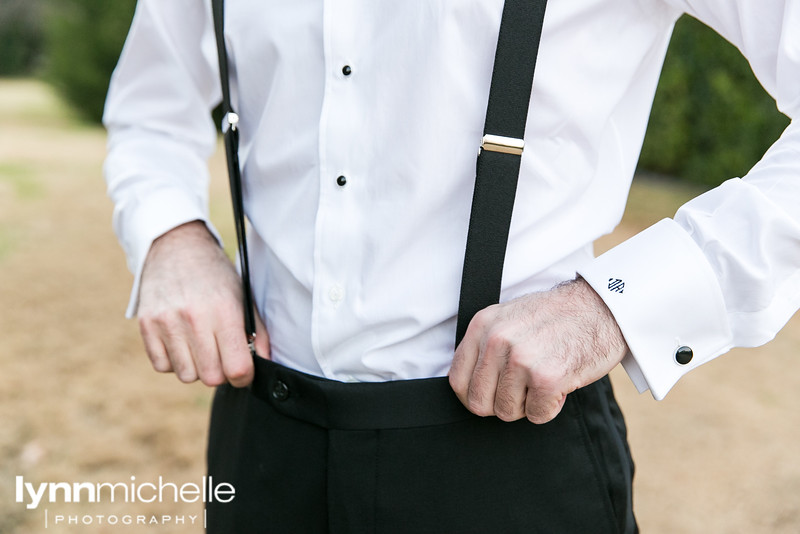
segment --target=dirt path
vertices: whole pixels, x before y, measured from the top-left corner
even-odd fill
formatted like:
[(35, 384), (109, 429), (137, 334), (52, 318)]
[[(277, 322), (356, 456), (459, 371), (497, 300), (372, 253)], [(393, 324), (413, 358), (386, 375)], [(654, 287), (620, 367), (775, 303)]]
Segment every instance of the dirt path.
[[(111, 206), (105, 195), (100, 170), (104, 153), (104, 134), (100, 129), (77, 125), (43, 85), (25, 81), (0, 82), (0, 394), (0, 533), (32, 533), (44, 530), (44, 505), (33, 511), (15, 502), (15, 476), (22, 475), (27, 482), (122, 482), (163, 480), (176, 483), (199, 482), (204, 473), (203, 454), (210, 392), (200, 385), (182, 386), (172, 377), (153, 373), (142, 351), (135, 323), (122, 318), (131, 279), (110, 227)], [(800, 463), (796, 456), (800, 435), (800, 323), (795, 321), (767, 348), (729, 354), (685, 378), (661, 404), (636, 394), (624, 373), (615, 372), (613, 378), (630, 427), (630, 439), (637, 463), (636, 510), (644, 533), (800, 533)], [(99, 523), (95, 516), (142, 516), (203, 517), (199, 504), (95, 503), (47, 504), (49, 521), (57, 515), (95, 517), (91, 526), (49, 527), (52, 532), (202, 532), (197, 526), (111, 526)], [(644, 179), (634, 189), (633, 204), (620, 231), (600, 244), (603, 248), (670, 212), (691, 192)], [(212, 215), (227, 236), (231, 236), (222, 162), (219, 156), (211, 164), (217, 171)]]

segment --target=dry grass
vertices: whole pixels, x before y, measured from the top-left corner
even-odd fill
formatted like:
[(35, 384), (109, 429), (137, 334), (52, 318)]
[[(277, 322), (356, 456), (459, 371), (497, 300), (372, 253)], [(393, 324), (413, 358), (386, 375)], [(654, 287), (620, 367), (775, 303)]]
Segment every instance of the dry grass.
[[(5, 81), (0, 84), (0, 377), (0, 422), (0, 533), (34, 533), (43, 530), (43, 510), (29, 511), (14, 501), (14, 477), (21, 474), (29, 482), (58, 481), (79, 482), (152, 481), (160, 475), (170, 482), (197, 482), (204, 473), (203, 460), (210, 391), (199, 385), (182, 386), (172, 378), (152, 372), (142, 350), (135, 324), (122, 318), (131, 279), (110, 228), (111, 206), (105, 197), (100, 168), (104, 154), (104, 132), (75, 122), (46, 87), (31, 81)], [(613, 375), (629, 424), (631, 441), (637, 463), (636, 506), (644, 533), (800, 533), (800, 465), (795, 454), (800, 436), (800, 362), (795, 355), (800, 344), (800, 324), (795, 320), (773, 343), (762, 349), (732, 353), (687, 376), (661, 404), (636, 394), (623, 372)], [(658, 180), (639, 180), (634, 187), (631, 207), (620, 230), (599, 244), (602, 249), (673, 211), (677, 205), (696, 192)], [(50, 514), (200, 514), (199, 505), (95, 504), (49, 505)], [(230, 218), (220, 155), (211, 164), (218, 171), (212, 213), (224, 232), (230, 235)], [(201, 532), (197, 527), (132, 528), (128, 531)], [(62, 531), (115, 532), (123, 529), (96, 526), (66, 528)]]

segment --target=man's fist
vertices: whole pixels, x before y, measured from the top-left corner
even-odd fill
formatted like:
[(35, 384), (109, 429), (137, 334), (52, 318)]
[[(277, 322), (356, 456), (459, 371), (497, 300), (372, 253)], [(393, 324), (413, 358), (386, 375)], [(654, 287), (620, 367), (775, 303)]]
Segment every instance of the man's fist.
[(464, 338), (457, 348), (449, 374), (450, 384), (463, 404), (472, 412), (481, 416), (495, 415), (506, 422), (526, 417), (533, 423), (545, 423), (556, 417), (562, 408), (568, 394), (603, 377), (620, 362), (627, 352), (627, 345), (612, 314), (603, 301), (585, 281), (581, 278), (560, 285), (549, 291), (530, 294), (508, 302), (491, 306), (479, 312), (470, 323)]
[[(155, 370), (162, 372), (174, 372), (182, 382), (192, 382), (198, 379), (208, 386), (215, 386), (228, 382), (237, 387), (247, 386), (253, 379), (253, 366), (244, 328), (241, 279), (224, 252), (202, 222), (194, 221), (175, 228), (154, 241), (146, 259), (141, 279), (138, 312), (138, 320), (146, 351)], [(256, 352), (265, 357), (269, 357), (269, 339), (262, 321), (257, 316)]]

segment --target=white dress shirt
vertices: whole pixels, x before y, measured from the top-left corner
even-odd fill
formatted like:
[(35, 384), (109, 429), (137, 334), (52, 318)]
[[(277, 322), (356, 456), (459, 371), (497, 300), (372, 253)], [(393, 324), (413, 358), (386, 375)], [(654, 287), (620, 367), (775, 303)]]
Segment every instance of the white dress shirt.
[[(477, 152), (482, 132), (503, 0), (228, 0), (226, 8), (226, 32), (234, 105), (240, 115), (241, 151), (255, 301), (269, 331), (273, 360), (303, 371), (339, 380), (376, 381), (446, 375), (452, 358), (457, 304)], [(632, 351), (623, 363), (637, 387), (661, 399), (682, 374), (736, 346), (754, 346), (770, 340), (800, 305), (800, 125), (796, 119), (752, 171), (684, 205), (673, 219), (663, 221), (595, 260), (591, 243), (614, 228), (621, 219), (673, 23), (685, 11), (710, 25), (744, 52), (762, 84), (791, 119), (800, 116), (800, 0), (551, 0), (547, 9), (503, 278), (501, 301), (548, 288), (580, 272), (609, 305)], [(140, 0), (130, 34), (113, 79), (104, 118), (109, 131), (109, 153), (105, 168), (109, 193), (115, 204), (114, 226), (136, 276), (129, 313), (135, 313), (139, 273), (152, 240), (180, 223), (207, 220), (207, 159), (217, 144), (208, 110), (221, 98), (209, 2), (197, 0)], [(676, 349), (690, 346), (695, 357), (686, 366), (675, 361)]]

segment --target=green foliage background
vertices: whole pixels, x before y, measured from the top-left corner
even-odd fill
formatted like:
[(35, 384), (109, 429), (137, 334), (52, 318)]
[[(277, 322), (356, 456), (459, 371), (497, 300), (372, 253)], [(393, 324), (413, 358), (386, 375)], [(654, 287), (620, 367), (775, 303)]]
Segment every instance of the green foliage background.
[(25, 74), (35, 69), (41, 56), (43, 35), (41, 1), (37, 0), (0, 0), (0, 76), (15, 76)]
[[(657, 93), (639, 165), (640, 170), (654, 172), (709, 186), (746, 173), (788, 124), (788, 119), (777, 111), (774, 102), (756, 81), (747, 63), (737, 50), (712, 31), (693, 19), (684, 16), (676, 26)], [(110, 76), (122, 47), (135, 7), (135, 0), (1, 0), (0, 5), (0, 75), (16, 75), (34, 72), (48, 80), (82, 116), (99, 123)]]
[(103, 107), (110, 77), (120, 54), (135, 8), (135, 0), (48, 0), (45, 47), (46, 59), (42, 74), (82, 116), (94, 122), (99, 122), (102, 116)]
[(672, 175), (685, 180), (710, 186), (716, 185), (729, 178), (745, 174), (758, 160), (790, 122), (778, 111), (774, 101), (757, 82), (747, 62), (736, 49), (717, 34), (692, 18), (683, 17), (676, 26), (665, 63), (639, 164), (640, 169)]

